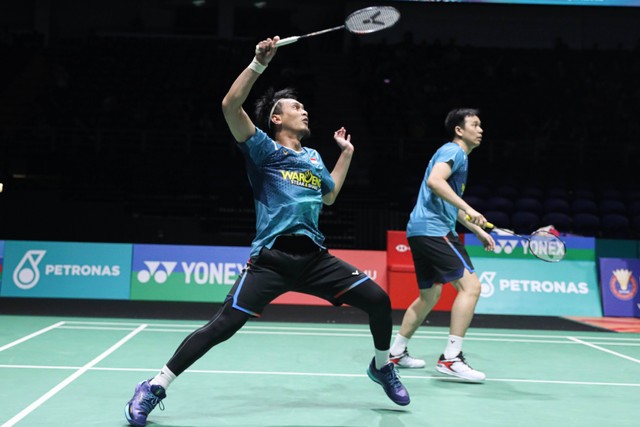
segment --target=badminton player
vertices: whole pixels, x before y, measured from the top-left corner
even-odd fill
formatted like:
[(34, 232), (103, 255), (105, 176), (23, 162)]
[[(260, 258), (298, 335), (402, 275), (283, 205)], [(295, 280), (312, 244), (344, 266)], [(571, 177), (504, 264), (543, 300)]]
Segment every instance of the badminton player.
[(253, 191), (257, 220), (249, 261), (219, 310), (206, 325), (188, 335), (171, 358), (156, 376), (137, 385), (134, 395), (125, 407), (125, 416), (131, 425), (145, 425), (148, 414), (164, 398), (171, 382), (213, 347), (231, 337), (252, 317), (258, 317), (266, 305), (284, 292), (295, 291), (320, 297), (336, 305), (347, 304), (367, 312), (374, 346), (372, 359), (367, 369), (368, 376), (382, 387), (389, 398), (398, 405), (410, 404), (409, 394), (398, 378), (394, 364), (388, 361), (392, 331), (391, 304), (388, 296), (379, 286), (360, 270), (331, 255), (323, 245), (324, 236), (317, 227), (322, 204), (333, 205), (343, 185), (354, 151), (350, 136), (343, 127), (334, 132), (333, 137), (341, 154), (330, 173), (318, 152), (302, 145), (303, 139), (309, 135), (308, 114), (303, 105), (291, 90), (269, 91), (256, 103), (257, 127), (242, 107), (251, 89), (276, 54), (277, 37), (261, 41), (256, 47), (254, 60), (239, 75), (222, 101), (223, 114), (238, 147), (245, 157), (248, 176)]
[(462, 198), (467, 179), (469, 154), (481, 144), (483, 132), (477, 110), (463, 108), (450, 111), (445, 120), (445, 127), (451, 139), (437, 150), (428, 164), (419, 192), (418, 198), (407, 225), (407, 236), (413, 257), (419, 290), (419, 297), (407, 308), (401, 326), (392, 346), (390, 358), (397, 366), (407, 368), (421, 368), (425, 366), (425, 361), (411, 356), (406, 348), (409, 340), (440, 298), (443, 283), (451, 282), (458, 292), (452, 307), (451, 315), (450, 332), (446, 346), (436, 365), (436, 371), (472, 381), (484, 381), (485, 374), (472, 368), (468, 365), (462, 352), (463, 339), (470, 325), (481, 290), (481, 285), (468, 254), (459, 239), (455, 230), (457, 220), (475, 234), (487, 250), (493, 251), (496, 241), (481, 228), (487, 223), (485, 217), (467, 204)]

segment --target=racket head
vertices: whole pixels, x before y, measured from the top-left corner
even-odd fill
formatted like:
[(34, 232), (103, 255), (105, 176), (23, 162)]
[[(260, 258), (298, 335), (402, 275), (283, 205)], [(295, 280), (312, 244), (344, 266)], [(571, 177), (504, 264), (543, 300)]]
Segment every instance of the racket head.
[(541, 260), (548, 262), (560, 262), (566, 255), (566, 244), (556, 235), (547, 231), (539, 230), (532, 233), (529, 239), (529, 252)]
[(386, 29), (394, 25), (400, 19), (400, 13), (395, 7), (389, 6), (373, 6), (361, 9), (350, 14), (345, 21), (345, 26), (348, 31), (358, 34), (366, 34)]

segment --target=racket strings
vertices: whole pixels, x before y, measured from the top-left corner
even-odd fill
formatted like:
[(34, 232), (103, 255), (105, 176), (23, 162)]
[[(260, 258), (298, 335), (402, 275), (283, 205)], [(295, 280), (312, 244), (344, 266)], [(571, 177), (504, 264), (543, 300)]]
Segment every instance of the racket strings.
[(399, 12), (393, 7), (372, 7), (364, 9), (355, 12), (346, 19), (345, 24), (346, 28), (351, 32), (360, 34), (373, 32), (388, 28), (396, 23), (400, 16)]
[(536, 232), (531, 235), (529, 242), (529, 251), (538, 258), (549, 261), (558, 261), (563, 259), (566, 253), (565, 243), (553, 234), (545, 232)]

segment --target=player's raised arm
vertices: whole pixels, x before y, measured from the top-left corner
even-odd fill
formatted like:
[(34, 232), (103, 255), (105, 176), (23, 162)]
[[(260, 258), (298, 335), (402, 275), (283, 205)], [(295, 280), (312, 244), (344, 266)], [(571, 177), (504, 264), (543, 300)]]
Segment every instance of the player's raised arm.
[(236, 79), (222, 101), (222, 108), (225, 119), (230, 130), (236, 141), (243, 142), (247, 141), (255, 132), (255, 126), (242, 106), (246, 100), (252, 87), (260, 75), (266, 68), (274, 56), (277, 50), (275, 44), (279, 39), (278, 35), (272, 39), (269, 38), (260, 42), (256, 45), (255, 56), (253, 60), (248, 67), (244, 69)]

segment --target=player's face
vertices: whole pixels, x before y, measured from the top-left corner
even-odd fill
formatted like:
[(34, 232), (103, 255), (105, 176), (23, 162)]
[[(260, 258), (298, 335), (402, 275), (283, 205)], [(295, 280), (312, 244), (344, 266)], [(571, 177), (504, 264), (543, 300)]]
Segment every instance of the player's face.
[(460, 138), (467, 144), (473, 147), (476, 147), (480, 145), (482, 138), (483, 130), (481, 127), (481, 122), (478, 116), (467, 116), (464, 123), (464, 127), (460, 128)]
[(308, 114), (304, 107), (304, 105), (298, 101), (293, 99), (284, 99), (280, 101), (281, 105), (280, 107), (281, 113), (279, 114), (281, 122), (283, 128), (287, 128), (294, 132), (302, 134), (302, 136), (308, 136), (310, 133), (309, 127)]

